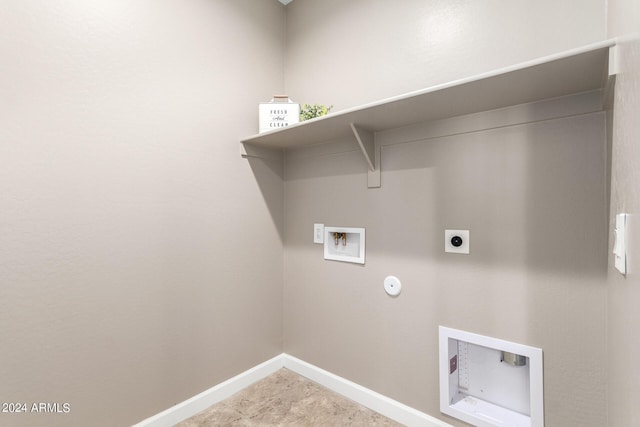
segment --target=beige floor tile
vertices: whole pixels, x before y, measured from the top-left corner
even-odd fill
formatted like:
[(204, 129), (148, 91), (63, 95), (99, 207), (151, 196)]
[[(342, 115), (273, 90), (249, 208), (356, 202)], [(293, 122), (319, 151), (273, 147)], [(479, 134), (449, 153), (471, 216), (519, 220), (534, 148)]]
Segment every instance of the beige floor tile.
[(286, 369), (282, 369), (266, 378), (259, 381), (227, 399), (176, 425), (177, 427), (240, 426), (331, 426), (401, 426), (401, 425), (369, 409), (339, 395), (309, 380)]

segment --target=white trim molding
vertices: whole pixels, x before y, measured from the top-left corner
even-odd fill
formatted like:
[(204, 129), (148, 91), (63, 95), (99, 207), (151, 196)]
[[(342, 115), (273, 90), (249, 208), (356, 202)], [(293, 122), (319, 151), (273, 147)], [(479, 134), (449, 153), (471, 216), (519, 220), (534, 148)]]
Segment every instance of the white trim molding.
[(282, 368), (286, 368), (362, 405), (406, 426), (445, 427), (451, 427), (451, 425), (392, 399), (287, 354), (283, 353), (164, 411), (134, 425), (134, 427), (168, 427), (186, 419), (225, 399)]
[(282, 368), (282, 355), (279, 355), (221, 383), (163, 411), (134, 425), (133, 427), (167, 427), (172, 426), (186, 419), (231, 396), (254, 383), (268, 376)]
[(289, 355), (283, 353), (284, 367), (305, 377), (331, 390), (356, 402), (393, 420), (407, 426), (442, 427), (451, 427), (451, 425), (392, 399), (320, 368)]

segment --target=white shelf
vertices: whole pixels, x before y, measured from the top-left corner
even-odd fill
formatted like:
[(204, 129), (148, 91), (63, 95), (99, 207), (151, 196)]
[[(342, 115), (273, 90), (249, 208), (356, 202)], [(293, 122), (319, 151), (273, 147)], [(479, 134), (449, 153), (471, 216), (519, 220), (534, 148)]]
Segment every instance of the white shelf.
[(423, 122), (454, 117), (606, 88), (609, 74), (609, 51), (615, 44), (614, 39), (605, 41), (527, 62), (389, 98), (302, 122), (285, 128), (249, 136), (241, 140), (245, 148), (258, 149), (281, 150), (326, 142), (350, 136), (356, 138), (371, 171), (376, 172), (377, 151), (374, 147), (373, 136), (377, 131), (396, 128)]

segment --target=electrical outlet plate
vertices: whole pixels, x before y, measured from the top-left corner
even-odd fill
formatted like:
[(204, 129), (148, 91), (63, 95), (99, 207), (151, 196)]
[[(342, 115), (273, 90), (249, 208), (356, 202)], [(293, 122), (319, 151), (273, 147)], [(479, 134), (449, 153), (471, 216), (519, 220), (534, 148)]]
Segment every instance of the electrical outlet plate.
[(626, 233), (627, 214), (617, 214), (616, 217), (614, 233), (614, 245), (613, 250), (615, 267), (621, 274), (626, 275), (626, 254), (627, 250)]
[[(445, 252), (450, 253), (469, 254), (470, 248), (470, 235), (469, 230), (462, 230), (447, 229), (445, 232)], [(452, 243), (452, 239), (456, 236), (460, 237), (462, 240), (462, 244), (458, 246), (454, 246)]]
[(313, 241), (314, 243), (323, 244), (324, 242), (324, 224), (314, 224), (314, 236)]

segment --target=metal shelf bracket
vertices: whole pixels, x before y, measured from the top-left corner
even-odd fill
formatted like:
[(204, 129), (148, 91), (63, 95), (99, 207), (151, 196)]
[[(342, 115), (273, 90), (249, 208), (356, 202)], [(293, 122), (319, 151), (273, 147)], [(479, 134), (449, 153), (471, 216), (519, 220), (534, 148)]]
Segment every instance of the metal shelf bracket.
[(368, 173), (367, 178), (368, 188), (377, 188), (381, 187), (380, 161), (381, 151), (379, 144), (376, 141), (375, 134), (350, 122), (350, 126), (356, 139), (364, 157), (368, 165)]

